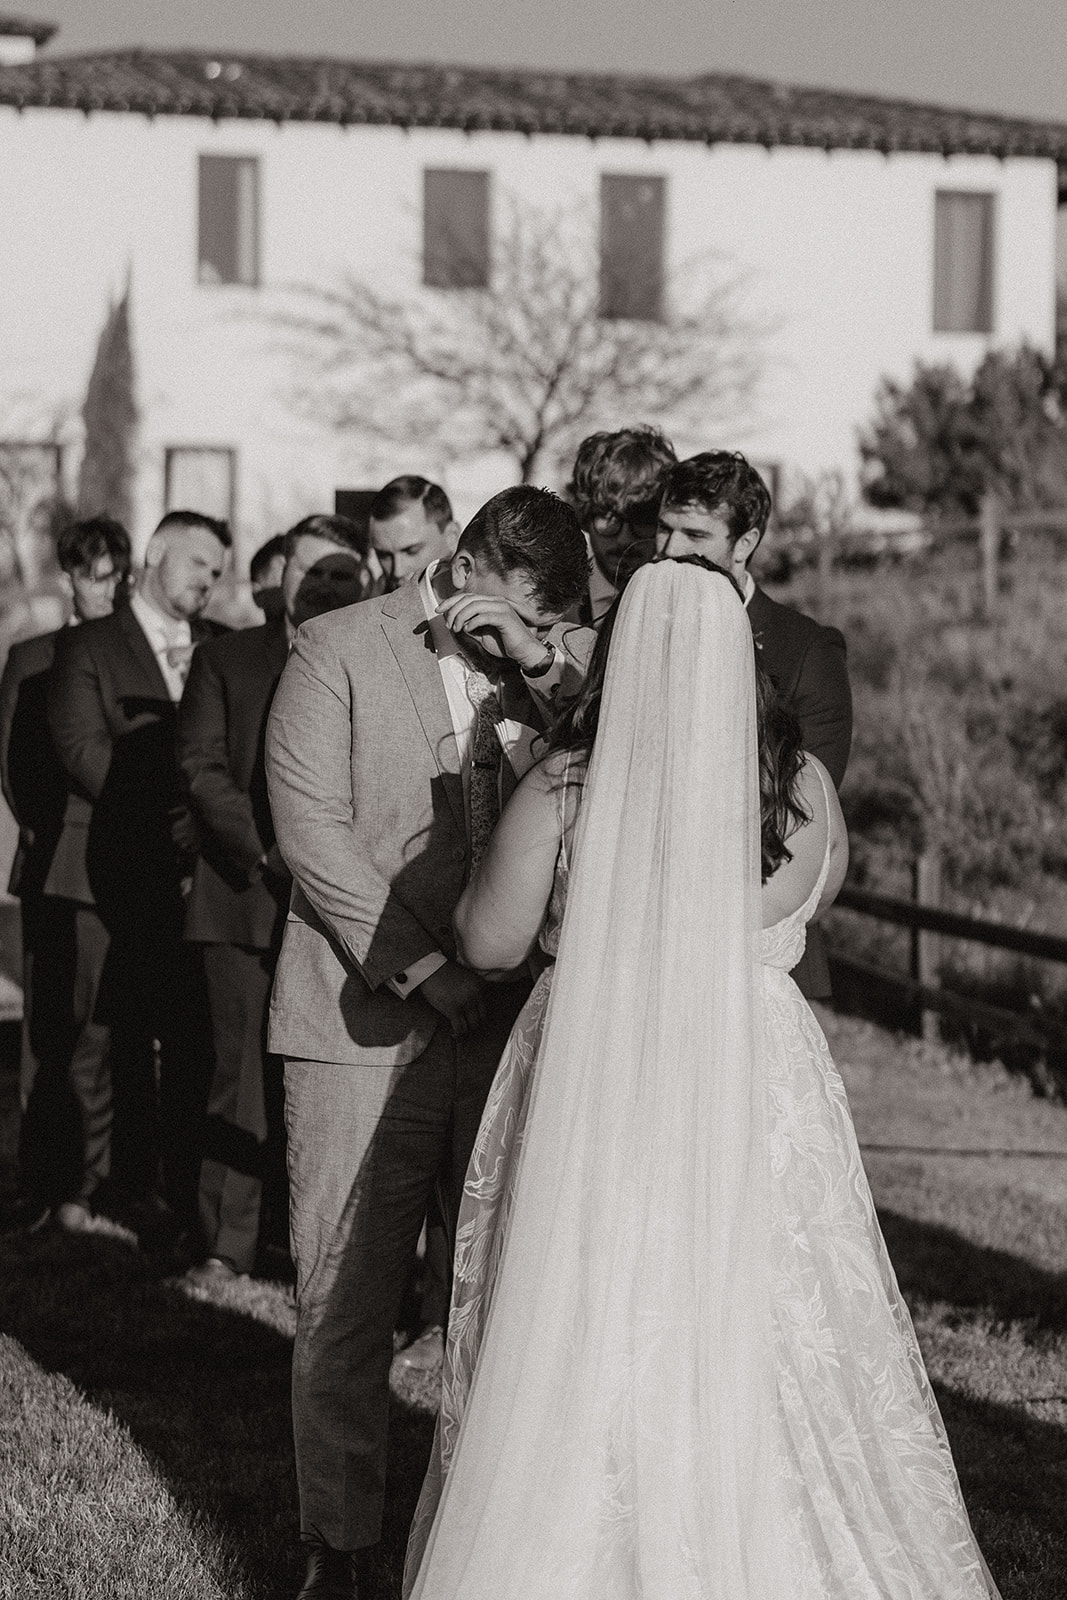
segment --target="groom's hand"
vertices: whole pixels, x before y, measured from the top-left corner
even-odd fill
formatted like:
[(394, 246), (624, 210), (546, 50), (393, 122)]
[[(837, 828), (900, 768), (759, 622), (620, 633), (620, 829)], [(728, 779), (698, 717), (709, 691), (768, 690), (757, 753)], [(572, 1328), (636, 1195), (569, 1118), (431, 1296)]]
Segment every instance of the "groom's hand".
[(454, 1037), (461, 1038), (478, 1028), (484, 1022), (486, 1013), (484, 982), (477, 974), (452, 962), (446, 962), (423, 981), (418, 990), (428, 1003), (449, 1021)]
[(439, 603), (438, 610), (452, 632), (460, 636), (468, 636), (489, 655), (514, 661), (522, 670), (543, 666), (551, 647), (547, 641), (547, 628), (541, 633), (533, 630), (518, 614), (508, 601), (500, 597), (473, 595), (462, 591)]

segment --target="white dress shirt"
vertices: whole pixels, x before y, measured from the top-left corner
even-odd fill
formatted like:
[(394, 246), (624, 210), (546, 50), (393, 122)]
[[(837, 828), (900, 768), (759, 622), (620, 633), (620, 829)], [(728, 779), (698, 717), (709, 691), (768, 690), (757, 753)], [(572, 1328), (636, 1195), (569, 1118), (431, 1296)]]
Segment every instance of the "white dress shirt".
[[(478, 709), (468, 694), (468, 678), (477, 670), (463, 653), (455, 636), (437, 610), (438, 601), (431, 582), (442, 562), (436, 561), (427, 568), (419, 580), (419, 592), (441, 676), (458, 750), (465, 811), (469, 831), (469, 798), (471, 763)], [(497, 726), (498, 737), (516, 777), (521, 777), (533, 765), (532, 744), (538, 730), (505, 717)], [(434, 952), (415, 963), (388, 983), (399, 996), (406, 996), (448, 960), (442, 952)]]
[(130, 608), (152, 648), (172, 701), (176, 702), (181, 699), (188, 667), (172, 664), (167, 653), (173, 648), (188, 649), (192, 643), (191, 625), (188, 620), (171, 618), (154, 608), (138, 589), (130, 599)]

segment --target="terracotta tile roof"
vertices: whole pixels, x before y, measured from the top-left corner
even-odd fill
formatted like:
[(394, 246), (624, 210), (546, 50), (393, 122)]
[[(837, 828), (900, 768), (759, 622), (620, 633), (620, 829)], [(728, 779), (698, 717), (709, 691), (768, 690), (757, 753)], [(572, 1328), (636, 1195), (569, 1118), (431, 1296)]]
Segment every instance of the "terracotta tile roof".
[(1067, 160), (1067, 125), (1030, 121), (843, 92), (794, 87), (725, 73), (679, 78), (448, 67), (206, 52), (132, 50), (73, 56), (50, 55), (21, 66), (0, 67), (0, 104), (168, 115), (453, 128), (764, 145), (1034, 156)]
[(31, 38), (38, 47), (45, 44), (57, 33), (57, 25), (35, 19), (0, 12), (0, 36)]

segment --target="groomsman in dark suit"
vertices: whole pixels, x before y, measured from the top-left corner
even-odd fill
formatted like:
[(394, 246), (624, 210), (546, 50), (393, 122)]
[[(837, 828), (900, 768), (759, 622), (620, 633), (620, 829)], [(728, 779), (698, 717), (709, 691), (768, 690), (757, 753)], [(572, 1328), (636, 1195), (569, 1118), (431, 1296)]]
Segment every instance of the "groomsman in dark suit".
[[(852, 708), (844, 638), (840, 632), (770, 598), (754, 581), (748, 567), (767, 527), (772, 497), (760, 475), (740, 452), (708, 451), (679, 463), (665, 477), (657, 537), (660, 556), (700, 555), (728, 569), (741, 586), (760, 659), (801, 726), (804, 748), (822, 760), (837, 788), (844, 777), (851, 742)], [(793, 975), (808, 998), (824, 998), (830, 995), (829, 973), (820, 929), (810, 926), (806, 954)]]
[(199, 1184), (199, 1217), (208, 1257), (185, 1274), (188, 1281), (202, 1287), (253, 1271), (264, 1199), (286, 1218), (283, 1154), (281, 1061), (265, 1053), (267, 1003), (292, 881), (277, 846), (267, 796), (264, 756), (265, 722), (296, 628), (309, 618), (362, 599), (370, 586), (362, 530), (343, 516), (319, 515), (305, 518), (285, 535), (280, 585), (283, 611), (261, 626), (229, 634), (201, 645), (195, 652), (179, 710), (177, 753), (190, 804), (200, 829), (200, 848), (186, 911), (185, 938), (201, 947), (210, 1009), (214, 1056)]
[[(68, 778), (55, 753), (46, 721), (47, 690), (59, 633), (53, 631), (12, 645), (0, 683), (0, 786), (20, 829), (9, 889), (21, 902), (23, 953), (23, 1018), (19, 1095), (23, 1109), (19, 1150), (21, 1220), (30, 1228), (54, 1211), (60, 1224), (77, 1229), (88, 1218), (90, 1199), (107, 1175), (110, 1093), (107, 1066), (107, 1033), (92, 1019), (106, 941), (84, 882), (84, 862), (71, 883), (70, 863), (55, 857), (71, 798)], [(69, 524), (58, 537), (57, 555), (73, 606), (70, 625), (107, 616), (124, 593), (131, 562), (130, 539), (123, 525), (105, 516)], [(35, 1005), (35, 992), (46, 998)]]
[(578, 621), (596, 627), (635, 568), (653, 558), (656, 552), (656, 526), (664, 476), (677, 463), (673, 447), (662, 433), (649, 425), (591, 434), (579, 446), (567, 492), (579, 518), (592, 559), (588, 591), (577, 610)]
[[(111, 1026), (114, 1106), (113, 1177), (139, 1201), (153, 1196), (160, 1153), (170, 1228), (195, 1231), (201, 1126), (210, 1070), (210, 1037), (200, 962), (182, 937), (184, 906), (196, 856), (197, 833), (181, 787), (174, 750), (176, 710), (195, 645), (223, 630), (202, 618), (232, 541), (227, 524), (193, 510), (167, 513), (152, 535), (130, 605), (71, 632), (59, 642), (49, 695), (48, 716), (55, 747), (74, 789), (87, 804), (85, 857), (88, 881), (111, 941), (97, 1008)], [(153, 1040), (159, 1047), (158, 1105), (152, 1059)]]

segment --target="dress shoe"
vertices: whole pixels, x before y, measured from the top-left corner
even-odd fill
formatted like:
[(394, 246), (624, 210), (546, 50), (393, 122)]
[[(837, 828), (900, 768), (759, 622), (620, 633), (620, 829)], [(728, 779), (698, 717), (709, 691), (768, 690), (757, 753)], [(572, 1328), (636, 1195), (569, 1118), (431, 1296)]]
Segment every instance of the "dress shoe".
[(361, 1580), (365, 1569), (365, 1551), (341, 1552), (319, 1541), (308, 1546), (308, 1565), (304, 1583), (295, 1600), (366, 1600), (366, 1590)]
[(209, 1288), (246, 1279), (249, 1274), (238, 1272), (232, 1263), (224, 1258), (213, 1256), (209, 1256), (203, 1263), (189, 1268), (184, 1275), (184, 1282), (195, 1288)]
[(55, 1213), (55, 1222), (63, 1231), (74, 1234), (92, 1230), (93, 1214), (85, 1204), (75, 1201), (68, 1201), (60, 1204)]
[(394, 1365), (401, 1369), (418, 1372), (430, 1372), (441, 1366), (444, 1352), (444, 1329), (438, 1325), (432, 1325), (424, 1330), (412, 1343), (398, 1353), (394, 1360)]

